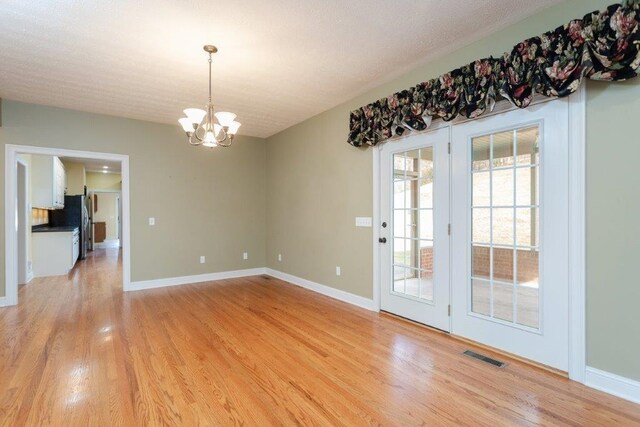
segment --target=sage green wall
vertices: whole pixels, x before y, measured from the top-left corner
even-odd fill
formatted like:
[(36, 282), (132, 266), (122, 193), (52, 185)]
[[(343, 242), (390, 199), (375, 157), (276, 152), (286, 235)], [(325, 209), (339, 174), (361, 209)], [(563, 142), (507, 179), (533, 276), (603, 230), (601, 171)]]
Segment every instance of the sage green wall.
[(118, 239), (118, 226), (117, 222), (118, 208), (118, 204), (117, 200), (119, 197), (119, 193), (98, 193), (99, 202), (96, 210), (96, 205), (94, 204), (93, 223), (105, 222), (106, 233), (105, 240)]
[(615, 84), (592, 82), (588, 85), (587, 123), (587, 331), (588, 365), (640, 381), (640, 258), (640, 178), (637, 163), (640, 158), (640, 139), (638, 135), (638, 119), (640, 111), (640, 78), (632, 81)]
[(86, 172), (86, 184), (89, 191), (93, 190), (97, 190), (120, 191), (122, 188), (122, 177), (120, 173), (110, 173), (90, 172)]
[[(165, 125), (3, 100), (0, 133), (2, 176), (0, 191), (4, 200), (4, 144), (28, 145), (122, 154), (130, 155), (131, 265), (132, 280), (136, 281), (260, 267), (265, 265), (266, 148), (263, 139), (239, 136), (231, 149), (210, 149), (189, 146), (179, 125)], [(4, 245), (0, 249), (2, 285), (0, 295), (4, 295)], [(148, 217), (156, 217), (156, 226), (148, 226)], [(242, 260), (243, 251), (250, 252), (249, 261)], [(206, 264), (199, 264), (199, 255), (206, 255)], [(4, 222), (1, 223), (0, 237), (4, 238)]]
[(66, 181), (66, 188), (65, 195), (80, 195), (84, 194), (84, 188), (86, 184), (86, 175), (85, 166), (82, 164), (63, 160), (63, 164), (65, 169)]
[[(356, 149), (346, 143), (349, 112), (358, 107), (482, 57), (501, 54), (523, 39), (539, 34), (593, 10), (605, 8), (611, 1), (593, 0), (569, 0), (515, 25), (420, 67), (408, 74), (267, 139), (267, 194), (267, 265), (271, 268), (365, 297), (372, 297), (372, 229), (354, 227), (354, 216), (372, 216), (372, 149)], [(635, 169), (640, 150), (637, 134), (637, 115), (640, 110), (640, 80), (624, 84), (590, 83), (588, 87), (587, 164), (587, 196), (588, 200), (587, 231), (588, 365), (640, 381), (640, 325), (637, 304), (640, 299), (640, 263), (636, 259), (640, 252), (639, 240), (640, 197), (636, 196), (640, 183)], [(341, 266), (342, 276), (335, 276), (335, 266)], [(283, 261), (277, 262), (277, 254), (282, 253)]]

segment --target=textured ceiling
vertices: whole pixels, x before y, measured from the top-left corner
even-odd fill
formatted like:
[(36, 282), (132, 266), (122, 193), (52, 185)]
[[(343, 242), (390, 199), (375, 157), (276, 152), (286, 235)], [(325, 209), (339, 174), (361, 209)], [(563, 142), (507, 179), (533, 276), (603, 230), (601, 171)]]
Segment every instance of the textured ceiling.
[(239, 134), (266, 137), (352, 98), (433, 58), (510, 24), (560, 0), (321, 0), (247, 0), (225, 1), (199, 0), (1, 0), (0, 5), (0, 97), (16, 100), (178, 125), (176, 121), (185, 107), (201, 107), (206, 103), (207, 61), (201, 46), (209, 42), (218, 46), (220, 52), (214, 56), (214, 100), (217, 109), (235, 112), (242, 124)]

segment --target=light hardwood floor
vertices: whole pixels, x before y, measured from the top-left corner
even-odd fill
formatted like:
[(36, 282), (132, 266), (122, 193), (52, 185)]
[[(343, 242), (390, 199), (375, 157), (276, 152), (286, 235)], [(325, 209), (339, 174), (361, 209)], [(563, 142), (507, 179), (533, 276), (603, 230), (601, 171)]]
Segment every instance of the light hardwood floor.
[(223, 425), (244, 423), (248, 425), (419, 425), (640, 425), (640, 407), (514, 360), (504, 369), (497, 369), (461, 355), (470, 345), (400, 320), (359, 309), (271, 278), (253, 277), (122, 294), (120, 281), (121, 271), (117, 249), (99, 249), (67, 277), (38, 279), (20, 289), (20, 306), (0, 309), (0, 422), (4, 425)]

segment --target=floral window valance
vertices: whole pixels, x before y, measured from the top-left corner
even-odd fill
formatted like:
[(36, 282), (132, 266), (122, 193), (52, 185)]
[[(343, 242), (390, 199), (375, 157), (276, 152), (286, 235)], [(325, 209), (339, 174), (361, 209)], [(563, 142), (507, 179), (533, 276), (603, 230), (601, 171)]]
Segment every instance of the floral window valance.
[(497, 96), (505, 98), (521, 109), (528, 106), (536, 93), (549, 97), (565, 97), (576, 91), (585, 77), (595, 80), (617, 81), (637, 77), (640, 65), (640, 0), (628, 0), (624, 5), (615, 4), (602, 11), (596, 11), (540, 36), (531, 38), (520, 43), (500, 58), (491, 57), (479, 60), (438, 77), (369, 104), (351, 112), (348, 142), (353, 146), (374, 145), (412, 130), (420, 131), (426, 129), (434, 117), (448, 121), (459, 115), (468, 118), (474, 118), (493, 108)]

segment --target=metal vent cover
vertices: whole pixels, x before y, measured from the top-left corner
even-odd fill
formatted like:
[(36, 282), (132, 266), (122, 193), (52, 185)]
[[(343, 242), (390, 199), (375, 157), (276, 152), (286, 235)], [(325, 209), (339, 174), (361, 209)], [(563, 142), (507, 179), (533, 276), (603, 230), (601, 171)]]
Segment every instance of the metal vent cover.
[(494, 366), (498, 368), (503, 368), (507, 366), (507, 364), (506, 363), (475, 352), (470, 350), (467, 350), (462, 353), (465, 355), (479, 360)]

